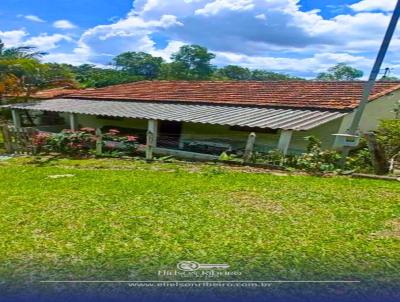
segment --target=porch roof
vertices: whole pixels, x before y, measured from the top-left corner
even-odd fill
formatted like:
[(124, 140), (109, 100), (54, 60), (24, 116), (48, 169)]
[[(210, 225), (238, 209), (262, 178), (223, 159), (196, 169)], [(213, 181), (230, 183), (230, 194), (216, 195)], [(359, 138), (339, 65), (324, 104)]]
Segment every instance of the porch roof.
[(31, 103), (13, 104), (8, 107), (15, 109), (58, 112), (115, 117), (187, 122), (209, 124), (263, 128), (281, 129), (288, 130), (308, 130), (339, 118), (347, 114), (346, 112), (337, 111), (317, 110), (288, 109), (257, 107), (224, 106), (212, 105), (184, 104), (162, 103), (131, 102), (119, 101), (71, 99), (52, 99)]

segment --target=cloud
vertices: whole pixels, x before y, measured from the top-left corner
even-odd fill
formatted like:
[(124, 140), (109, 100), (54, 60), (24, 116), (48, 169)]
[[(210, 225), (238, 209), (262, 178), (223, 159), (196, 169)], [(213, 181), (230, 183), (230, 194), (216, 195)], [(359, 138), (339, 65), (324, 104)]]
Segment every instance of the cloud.
[[(144, 51), (167, 59), (184, 44), (202, 44), (218, 55), (214, 63), (219, 65), (237, 64), (253, 68), (262, 68), (278, 71), (313, 74), (323, 70), (339, 62), (345, 62), (367, 71), (370, 67), (381, 42), (390, 18), (390, 12), (395, 5), (395, 0), (382, 0), (378, 1), (362, 0), (351, 5), (352, 12), (348, 14), (349, 8), (338, 11), (335, 16), (327, 18), (318, 9), (304, 11), (299, 0), (135, 0), (134, 5), (124, 18), (109, 20), (108, 24), (97, 25), (84, 31), (76, 41), (60, 34), (50, 35), (44, 34), (28, 39), (42, 45), (49, 50), (54, 50), (45, 59), (74, 63), (88, 63), (105, 64), (111, 61), (112, 57), (124, 51)], [(400, 37), (396, 35), (391, 44), (389, 56), (392, 62), (400, 62)], [(66, 20), (58, 20), (59, 24), (61, 29), (69, 29), (75, 26)], [(69, 52), (59, 46), (62, 42), (77, 43)], [(25, 42), (26, 36), (13, 39)]]
[(199, 9), (195, 10), (195, 14), (208, 16), (211, 15), (215, 15), (219, 13), (224, 10), (239, 11), (244, 11), (253, 9), (255, 4), (254, 4), (252, 0), (216, 0), (214, 1), (209, 3), (204, 6), (204, 8)]
[(53, 23), (53, 25), (54, 27), (60, 29), (73, 29), (77, 27), (77, 26), (70, 22), (71, 21), (65, 20), (58, 20)]
[[(99, 25), (85, 31), (79, 40), (80, 46), (85, 45), (85, 56), (94, 62), (105, 63), (110, 61), (113, 56), (125, 51), (144, 51), (167, 59), (183, 45), (188, 43), (204, 45), (217, 54), (216, 64), (235, 63), (258, 68), (277, 68), (276, 70), (287, 70), (291, 68), (296, 71), (305, 70), (309, 72), (316, 70), (318, 64), (323, 67), (343, 61), (351, 62), (355, 65), (368, 67), (362, 62), (370, 62), (371, 53), (377, 51), (390, 18), (385, 12), (361, 11), (351, 14), (340, 14), (331, 18), (324, 18), (319, 10), (302, 11), (299, 0), (173, 0), (166, 1), (157, 0), (137, 0), (131, 11), (122, 19), (110, 21), (110, 24)], [(392, 51), (400, 48), (400, 40), (395, 39), (392, 44)], [(360, 10), (367, 0), (358, 2)], [(380, 7), (385, 7), (382, 0)], [(159, 46), (160, 38), (163, 46)]]
[(18, 17), (22, 17), (30, 21), (35, 22), (42, 23), (46, 22), (46, 21), (35, 15), (18, 15)]
[(250, 56), (241, 54), (222, 52), (217, 52), (217, 63), (220, 65), (225, 65), (234, 64), (253, 69), (263, 69), (280, 72), (291, 73), (308, 73), (315, 74), (326, 70), (333, 65), (337, 64), (339, 62), (347, 63), (358, 68), (364, 69), (367, 68), (373, 64), (373, 60), (362, 56), (356, 56), (345, 53), (318, 53), (308, 57), (302, 58), (289, 58), (281, 56)]
[(40, 50), (42, 51), (46, 51), (54, 49), (59, 47), (58, 43), (64, 40), (65, 41), (71, 42), (72, 38), (68, 36), (60, 34), (58, 34), (48, 35), (47, 33), (43, 33), (38, 36), (32, 37), (26, 40), (23, 44), (24, 45), (35, 47)]
[(21, 29), (20, 30), (4, 31), (0, 31), (0, 38), (2, 41), (6, 46), (7, 47), (15, 47), (20, 46), (22, 42), (24, 37), (28, 35), (28, 34), (25, 30)]
[(363, 0), (361, 1), (353, 4), (349, 6), (353, 10), (358, 12), (363, 11), (377, 11), (375, 10), (383, 11), (388, 11), (386, 12), (393, 11), (393, 10), (396, 4), (397, 0)]
[(84, 32), (79, 41), (81, 45), (85, 45), (86, 49), (90, 49), (93, 58), (95, 57), (97, 60), (110, 61), (113, 56), (122, 52), (129, 51), (139, 51), (150, 52), (155, 51), (155, 43), (150, 37), (152, 33), (175, 26), (183, 26), (183, 24), (177, 20), (176, 16), (167, 14), (168, 15), (163, 15), (158, 19), (147, 20), (135, 15), (128, 15), (127, 17), (109, 25), (99, 25)]

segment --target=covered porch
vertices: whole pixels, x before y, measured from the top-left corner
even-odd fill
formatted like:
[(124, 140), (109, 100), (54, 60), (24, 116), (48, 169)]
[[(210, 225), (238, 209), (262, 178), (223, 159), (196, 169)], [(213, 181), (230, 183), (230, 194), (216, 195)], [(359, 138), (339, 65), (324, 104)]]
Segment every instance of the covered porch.
[[(165, 103), (157, 102), (109, 101), (97, 100), (66, 99), (57, 99), (25, 104), (16, 104), (11, 106), (13, 121), (16, 128), (22, 127), (21, 115), (25, 112), (39, 112), (56, 113), (63, 117), (63, 124), (58, 128), (68, 128), (74, 131), (84, 127), (91, 127), (101, 129), (107, 126), (113, 126), (125, 128), (141, 133), (143, 143), (146, 147), (146, 159), (152, 159), (154, 154), (163, 154), (196, 159), (215, 159), (224, 151), (240, 152), (245, 156), (256, 148), (268, 150), (278, 149), (284, 154), (296, 149), (292, 141), (301, 132), (304, 137), (310, 131), (326, 124), (332, 124), (346, 114), (338, 111), (305, 110), (282, 108), (250, 107)], [(49, 131), (57, 129), (56, 125), (40, 126), (39, 130)]]

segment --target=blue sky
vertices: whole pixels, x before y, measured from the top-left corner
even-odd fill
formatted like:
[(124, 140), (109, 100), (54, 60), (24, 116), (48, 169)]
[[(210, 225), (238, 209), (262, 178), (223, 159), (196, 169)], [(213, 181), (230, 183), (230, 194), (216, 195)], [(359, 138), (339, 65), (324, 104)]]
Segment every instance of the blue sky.
[[(217, 55), (214, 64), (221, 66), (229, 64), (236, 64), (251, 68), (257, 68), (309, 77), (339, 62), (345, 62), (368, 72), (375, 56), (396, 1), (392, 0), (237, 0), (121, 0), (115, 1), (101, 0), (0, 0), (0, 37), (7, 46), (32, 45), (49, 54), (43, 60), (51, 62), (62, 62), (74, 64), (90, 63), (100, 65), (107, 65), (116, 54), (125, 51), (144, 51), (167, 59), (184, 44), (194, 43), (206, 46)], [(393, 68), (393, 74), (400, 74), (400, 43), (399, 34), (397, 32), (384, 66)]]

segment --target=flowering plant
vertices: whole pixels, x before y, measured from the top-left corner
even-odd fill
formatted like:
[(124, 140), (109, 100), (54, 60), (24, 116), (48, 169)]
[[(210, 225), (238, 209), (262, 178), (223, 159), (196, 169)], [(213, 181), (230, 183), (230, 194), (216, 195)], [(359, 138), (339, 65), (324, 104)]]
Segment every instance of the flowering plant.
[(103, 151), (107, 153), (111, 153), (115, 154), (115, 151), (121, 155), (130, 155), (134, 153), (138, 148), (138, 137), (132, 135), (124, 136), (120, 135), (120, 131), (116, 129), (111, 129), (103, 135)]
[(49, 144), (51, 147), (52, 151), (74, 155), (82, 156), (87, 155), (91, 152), (89, 151), (95, 148), (96, 137), (91, 129), (87, 128), (83, 128), (78, 131), (72, 131), (68, 129), (63, 130), (62, 132), (51, 136), (49, 140)]
[[(96, 147), (96, 142), (98, 138), (95, 133), (95, 128), (83, 128), (78, 131), (73, 131), (69, 129), (65, 129), (61, 132), (57, 134), (53, 134), (42, 132), (40, 132), (33, 137), (32, 142), (38, 153), (39, 152), (48, 151), (69, 154), (75, 156), (87, 156), (93, 153)], [(137, 136), (130, 135), (126, 136), (119, 136), (120, 132), (116, 129), (112, 129), (102, 136), (103, 151), (106, 155), (111, 154), (120, 156), (125, 155), (132, 155), (139, 147)]]

